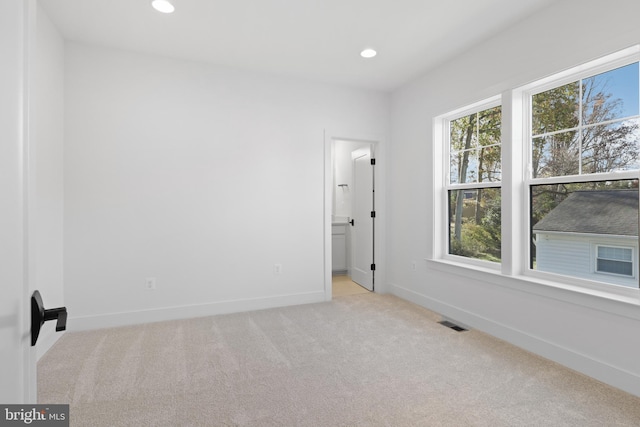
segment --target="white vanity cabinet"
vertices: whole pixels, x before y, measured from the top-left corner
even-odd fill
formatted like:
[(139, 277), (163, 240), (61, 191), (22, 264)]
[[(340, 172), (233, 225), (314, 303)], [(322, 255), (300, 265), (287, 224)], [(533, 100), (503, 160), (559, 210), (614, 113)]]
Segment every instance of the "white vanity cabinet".
[(347, 260), (347, 223), (332, 223), (332, 273), (346, 273), (348, 269)]

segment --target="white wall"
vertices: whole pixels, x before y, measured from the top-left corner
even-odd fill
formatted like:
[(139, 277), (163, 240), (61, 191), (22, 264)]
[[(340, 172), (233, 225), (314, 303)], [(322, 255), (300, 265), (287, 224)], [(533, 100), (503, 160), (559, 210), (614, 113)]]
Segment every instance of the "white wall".
[[(392, 99), (392, 151), (388, 195), (388, 280), (392, 292), (433, 309), (447, 316), (487, 332), (640, 396), (640, 341), (634, 339), (640, 327), (640, 316), (635, 302), (608, 301), (597, 297), (550, 289), (521, 280), (466, 272), (425, 262), (433, 236), (434, 194), (429, 158), (433, 117), (582, 63), (640, 42), (640, 28), (637, 24), (640, 6), (636, 0), (589, 1), (568, 0), (557, 3), (394, 92)], [(411, 267), (415, 260), (417, 269)]]
[[(36, 31), (34, 65), (32, 72), (33, 83), (32, 98), (30, 105), (30, 127), (31, 137), (29, 157), (31, 201), (30, 212), (30, 279), (33, 288), (40, 291), (46, 308), (64, 307), (63, 274), (63, 171), (64, 69), (64, 41), (42, 9), (38, 6), (36, 18)], [(44, 324), (40, 333), (37, 347), (39, 357), (62, 335), (55, 332), (55, 322), (51, 321)]]
[[(305, 82), (214, 66), (67, 43), (65, 93), (65, 295), (72, 329), (96, 327), (317, 301), (324, 300), (324, 128), (384, 134), (388, 131), (388, 96), (380, 93)], [(145, 277), (157, 278), (157, 290), (145, 291)], [(283, 265), (281, 275), (274, 274), (275, 263)]]

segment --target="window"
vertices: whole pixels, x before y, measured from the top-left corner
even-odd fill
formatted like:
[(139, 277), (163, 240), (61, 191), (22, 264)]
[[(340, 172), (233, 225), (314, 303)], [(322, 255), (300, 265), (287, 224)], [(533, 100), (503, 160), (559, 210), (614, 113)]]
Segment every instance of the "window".
[(639, 288), (640, 254), (638, 239), (639, 217), (640, 127), (640, 45), (524, 86), (504, 91), (503, 95), (434, 118), (433, 179), (435, 184), (432, 259), (444, 261), (441, 268), (486, 267), (508, 277), (525, 276), (562, 287), (566, 285), (623, 295)]
[[(622, 253), (627, 254), (638, 246), (638, 180), (617, 180), (615, 181), (597, 181), (577, 183), (557, 183), (531, 186), (531, 231), (530, 268), (534, 270), (629, 287), (637, 287), (637, 281), (628, 279), (634, 277), (633, 257), (623, 258), (631, 264), (622, 267)], [(614, 276), (603, 275), (600, 273), (612, 273), (628, 277), (623, 280)], [(628, 250), (612, 250), (617, 245), (626, 246)], [(592, 254), (595, 250), (595, 263), (592, 263)]]
[(448, 180), (448, 221), (449, 235), (448, 254), (495, 262), (499, 262), (501, 258), (501, 200), (500, 193), (501, 171), (501, 106), (486, 106), (484, 108), (447, 119), (448, 160), (449, 167)]
[(604, 246), (597, 246), (596, 265), (596, 271), (600, 273), (607, 273), (625, 276), (633, 276), (633, 248), (627, 248)]
[(531, 161), (532, 178), (538, 178), (601, 173), (638, 169), (638, 131), (640, 122), (638, 108), (638, 62), (623, 67), (568, 83), (561, 86), (532, 95), (531, 104)]
[[(637, 280), (621, 281), (616, 276), (634, 277), (634, 260), (631, 255), (638, 244), (638, 181), (640, 132), (639, 89), (639, 72), (638, 61), (594, 73), (579, 74), (569, 81), (548, 84), (529, 93), (529, 170), (530, 230), (529, 269), (624, 286), (638, 287)], [(597, 248), (594, 269), (590, 248), (595, 244)], [(607, 246), (612, 242), (630, 244), (630, 248)], [(634, 176), (630, 179), (619, 179), (623, 176)]]

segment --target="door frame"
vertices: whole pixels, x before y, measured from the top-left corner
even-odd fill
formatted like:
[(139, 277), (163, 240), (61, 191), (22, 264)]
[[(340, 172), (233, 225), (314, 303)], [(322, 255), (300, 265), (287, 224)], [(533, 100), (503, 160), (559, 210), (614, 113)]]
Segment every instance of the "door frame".
[(386, 263), (386, 253), (384, 249), (386, 242), (386, 194), (385, 190), (386, 168), (386, 160), (385, 139), (383, 135), (372, 133), (325, 129), (324, 136), (324, 208), (323, 223), (324, 245), (324, 285), (325, 301), (330, 301), (332, 297), (332, 244), (331, 235), (332, 227), (333, 185), (333, 160), (334, 156), (333, 145), (334, 141), (350, 141), (362, 143), (371, 143), (376, 160), (376, 172), (374, 177), (376, 208), (376, 221), (374, 221), (374, 231), (375, 235), (374, 246), (376, 257), (376, 282), (375, 293), (386, 293), (385, 267)]
[(0, 327), (8, 349), (2, 352), (3, 375), (11, 370), (10, 378), (3, 377), (4, 382), (1, 394), (3, 404), (22, 404), (37, 403), (37, 393), (36, 350), (31, 345), (30, 325), (31, 321), (31, 309), (30, 300), (33, 262), (32, 239), (35, 234), (32, 230), (30, 212), (32, 191), (30, 185), (33, 178), (29, 160), (31, 136), (30, 101), (35, 43), (36, 0), (24, 0), (3, 5), (3, 15), (0, 19), (0, 32), (3, 44), (0, 48), (0, 55), (6, 62), (0, 81), (0, 87), (6, 95), (0, 108), (2, 112), (0, 131), (3, 142), (2, 153), (3, 160), (2, 189), (3, 197), (0, 203), (6, 215), (1, 225), (7, 246), (3, 254), (8, 267), (2, 274), (2, 280), (7, 288), (0, 315)]

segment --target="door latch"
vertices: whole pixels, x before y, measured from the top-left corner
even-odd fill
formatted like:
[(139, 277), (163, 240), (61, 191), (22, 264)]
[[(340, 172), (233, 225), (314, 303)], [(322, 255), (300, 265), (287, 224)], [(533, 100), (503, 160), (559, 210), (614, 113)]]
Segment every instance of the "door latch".
[(66, 330), (67, 312), (66, 307), (62, 307), (50, 309), (45, 309), (43, 303), (40, 293), (36, 289), (31, 298), (31, 346), (35, 346), (42, 326), (45, 321), (56, 320), (56, 332), (62, 331)]

